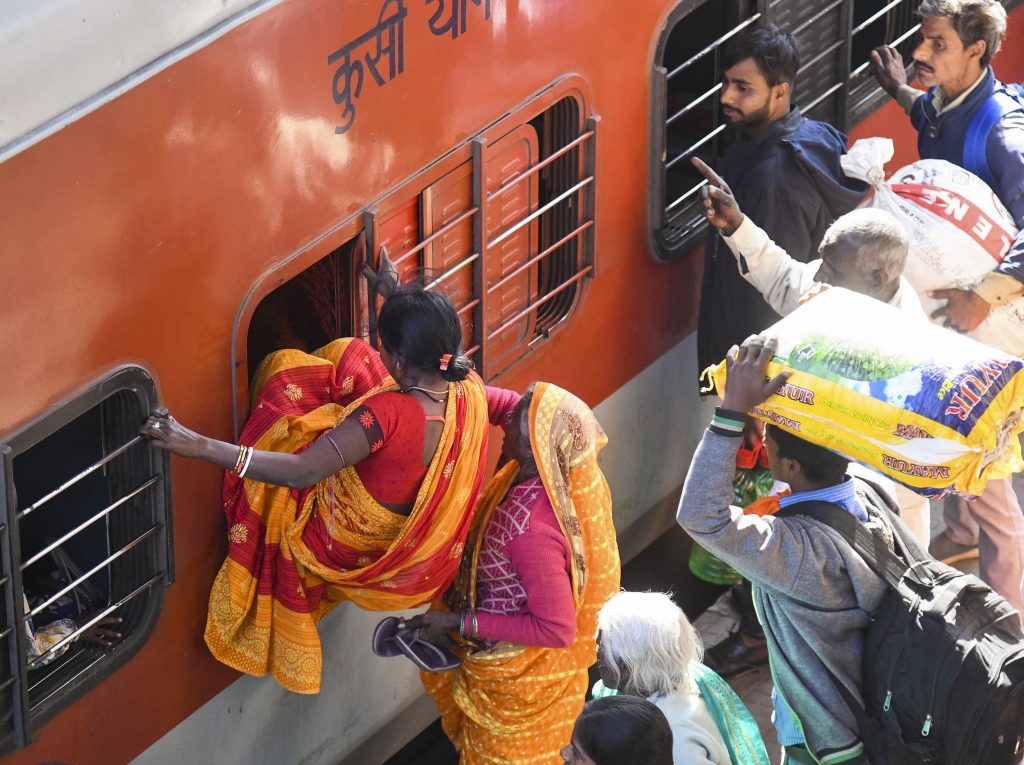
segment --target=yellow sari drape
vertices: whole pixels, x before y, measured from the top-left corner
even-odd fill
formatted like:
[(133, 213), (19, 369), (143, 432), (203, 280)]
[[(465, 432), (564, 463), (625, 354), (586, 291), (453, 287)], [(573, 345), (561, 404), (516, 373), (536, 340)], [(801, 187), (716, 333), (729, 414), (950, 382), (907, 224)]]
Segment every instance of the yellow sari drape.
[[(427, 603), (444, 591), (456, 573), (485, 466), (488, 419), (486, 395), (480, 379), (474, 375), (465, 381), (451, 384), (441, 440), (408, 517), (395, 514), (373, 500), (352, 466), (302, 491), (226, 476), (223, 501), (228, 519), (228, 556), (215, 579), (210, 598), (205, 640), (215, 658), (249, 675), (271, 674), (287, 689), (303, 693), (319, 692), (322, 656), (316, 624), (323, 615), (345, 599), (371, 610), (397, 610)], [(261, 450), (296, 453), (330, 430), (372, 394), (396, 388), (372, 347), (347, 337), (310, 354), (292, 350), (271, 354), (255, 375), (253, 410), (239, 441)]]
[[(573, 553), (571, 573), (577, 618), (577, 632), (572, 646), (562, 649), (520, 646), (500, 642), (488, 651), (462, 646), (463, 664), (447, 673), (421, 673), (422, 680), (441, 710), (443, 728), (459, 752), (462, 765), (556, 765), (562, 762), (559, 751), (569, 742), (573, 725), (583, 705), (588, 683), (588, 669), (596, 659), (597, 612), (619, 586), (620, 569), (609, 489), (596, 460), (607, 439), (590, 410), (578, 399), (554, 385), (537, 383), (529, 414), (531, 446), (546, 490)], [(512, 462), (497, 473), (482, 494), (470, 540), (467, 593), (471, 603), (475, 597), (476, 560), (486, 524), (512, 484), (518, 466)]]

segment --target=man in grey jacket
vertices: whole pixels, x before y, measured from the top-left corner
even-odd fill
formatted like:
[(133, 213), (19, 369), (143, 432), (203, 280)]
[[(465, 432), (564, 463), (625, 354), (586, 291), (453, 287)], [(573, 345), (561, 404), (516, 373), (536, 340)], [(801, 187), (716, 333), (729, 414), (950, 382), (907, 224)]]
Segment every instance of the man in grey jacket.
[[(809, 518), (746, 515), (731, 503), (736, 451), (741, 444), (745, 414), (784, 386), (788, 373), (782, 373), (766, 383), (765, 373), (777, 342), (758, 336), (746, 340), (735, 357), (728, 357), (725, 397), (696, 451), (682, 493), (677, 520), (699, 544), (729, 564), (754, 584), (754, 601), (766, 636), (773, 680), (783, 708), (792, 712), (805, 743), (785, 746), (785, 763), (868, 765), (855, 719), (835, 685), (838, 681), (861, 700), (861, 666), (865, 629), (887, 586), (833, 528)], [(813, 499), (832, 502), (864, 521), (880, 521), (854, 479), (846, 475), (848, 460), (769, 425), (765, 440), (772, 476), (789, 484), (794, 493), (779, 500), (782, 507)]]

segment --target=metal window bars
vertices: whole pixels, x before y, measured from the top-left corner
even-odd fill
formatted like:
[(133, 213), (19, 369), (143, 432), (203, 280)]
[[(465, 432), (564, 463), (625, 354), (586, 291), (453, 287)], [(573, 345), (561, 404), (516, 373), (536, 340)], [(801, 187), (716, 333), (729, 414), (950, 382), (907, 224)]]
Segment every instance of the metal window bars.
[[(472, 267), (472, 297), (456, 308), (460, 318), (471, 312), (472, 336), (465, 340), (467, 355), (475, 356), (478, 370), (485, 379), (491, 379), (500, 372), (489, 352), (491, 343), (510, 328), (539, 314), (560, 300), (568, 298), (555, 314), (538, 323), (518, 357), (547, 336), (552, 327), (568, 317), (576, 303), (582, 281), (594, 276), (594, 220), (597, 117), (589, 117), (580, 132), (578, 118), (571, 139), (490, 191), (484, 188), (490, 143), (479, 136), (472, 141), (472, 197), (470, 206), (392, 259), (398, 267), (467, 220), (472, 220), (472, 242), (467, 255), (428, 282), (425, 288), (433, 290), (464, 269)], [(553, 196), (488, 238), (484, 235), (498, 200), (510, 190), (543, 172), (550, 172), (559, 164), (575, 169), (558, 175), (562, 185)], [(542, 238), (526, 258), (511, 270), (494, 278), (487, 270), (489, 252), (527, 227), (545, 225), (554, 215), (568, 211), (571, 220), (550, 244)], [(496, 317), (489, 302), (514, 279), (531, 270), (535, 272), (566, 253), (568, 247), (574, 247), (571, 267), (567, 274), (563, 268), (518, 310), (508, 317)], [(379, 212), (371, 209), (367, 214), (366, 228), (371, 248), (379, 228)]]
[[(697, 195), (707, 181), (701, 180), (686, 187), (682, 193), (672, 194), (669, 190), (668, 173), (676, 167), (687, 162), (701, 149), (707, 147), (715, 154), (716, 148), (715, 139), (726, 129), (727, 123), (718, 124), (718, 110), (713, 103), (704, 107), (713, 113), (712, 128), (680, 149), (674, 151), (667, 139), (670, 127), (681, 126), (680, 121), (721, 92), (722, 85), (716, 59), (711, 83), (695, 83), (696, 87), (705, 89), (669, 115), (663, 107), (664, 124), (660, 187), (665, 190), (661, 213), (661, 229), (666, 242), (674, 245), (684, 241), (695, 227), (704, 221), (697, 208)], [(723, 44), (762, 18), (762, 13), (754, 12), (670, 70), (660, 65), (655, 68), (655, 88), (667, 106), (671, 82), (708, 57), (716, 54)], [(678, 22), (685, 23), (685, 17)]]
[[(842, 129), (863, 117), (882, 100), (883, 95), (869, 72), (868, 51), (877, 45), (886, 44), (896, 47), (909, 59), (909, 43), (920, 27), (914, 13), (920, 0), (878, 0), (873, 4), (842, 0), (819, 0), (810, 3), (799, 0), (773, 0), (757, 4), (760, 8), (669, 71), (659, 63), (655, 67), (656, 118), (665, 126), (655, 144), (662, 160), (655, 166), (661, 175), (653, 185), (661, 195), (659, 233), (661, 244), (671, 249), (680, 248), (705, 226), (698, 203), (699, 191), (707, 182), (686, 172), (685, 163), (701, 149), (717, 153), (717, 140), (727, 125), (719, 122), (717, 106), (707, 103), (721, 91), (721, 82), (695, 82), (689, 87), (700, 92), (680, 106), (667, 109), (669, 89), (681, 91), (679, 84), (688, 71), (716, 53), (722, 45), (741, 31), (759, 21), (776, 22), (797, 36), (803, 59), (797, 80), (798, 102), (804, 112), (833, 122)], [(672, 128), (677, 136), (687, 117), (696, 126), (694, 110), (712, 111), (711, 127), (680, 146), (672, 146), (669, 138)], [(677, 19), (677, 24), (687, 24), (686, 15)], [(683, 175), (671, 181), (670, 173)], [(674, 28), (665, 30), (667, 40)]]
[[(97, 672), (102, 665), (109, 665), (124, 643), (110, 654), (72, 651), (49, 662), (102, 620), (120, 611), (124, 618), (125, 643), (140, 623), (144, 597), (158, 584), (170, 581), (169, 554), (156, 546), (170, 534), (161, 518), (165, 499), (164, 472), (167, 463), (165, 457), (150, 455), (141, 437), (133, 436), (111, 449), (100, 447), (103, 456), (21, 510), (16, 510), (15, 476), (18, 470), (17, 457), (10, 444), (0, 444), (0, 595), (4, 607), (0, 617), (0, 639), (6, 640), (6, 651), (0, 653), (0, 740), (21, 748), (31, 740), (34, 714), (43, 703), (51, 701), (72, 685), (80, 686), (83, 674)], [(42, 513), (73, 487), (103, 469), (112, 500), (31, 554), (23, 550), (18, 524), (33, 513)], [(69, 578), (62, 586), (26, 612), (22, 577), (26, 571), (103, 520), (107, 550), (95, 556), (87, 570)], [(105, 573), (109, 585), (105, 603), (99, 603), (92, 613), (78, 615), (77, 628), (30, 661), (26, 644), (28, 624), (53, 604)], [(145, 411), (150, 397), (142, 395), (139, 400), (122, 390), (96, 403), (94, 408), (109, 408), (96, 439), (101, 442), (133, 432)], [(121, 490), (127, 480), (131, 488)]]

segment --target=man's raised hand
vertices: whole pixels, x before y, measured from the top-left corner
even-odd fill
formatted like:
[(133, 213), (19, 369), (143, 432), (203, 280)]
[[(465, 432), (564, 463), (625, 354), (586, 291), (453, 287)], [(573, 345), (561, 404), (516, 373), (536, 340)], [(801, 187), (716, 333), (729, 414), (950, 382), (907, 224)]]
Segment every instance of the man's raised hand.
[(781, 372), (770, 380), (766, 380), (766, 370), (778, 346), (777, 339), (758, 335), (749, 337), (739, 348), (733, 347), (727, 355), (726, 360), (727, 373), (723, 398), (723, 408), (738, 412), (747, 412), (762, 403), (783, 387), (791, 373), (787, 370)]
[(744, 216), (737, 203), (727, 183), (705, 163), (695, 156), (691, 161), (694, 166), (709, 182), (700, 189), (701, 198), (708, 222), (726, 236), (731, 236), (743, 222)]
[(891, 97), (895, 97), (900, 86), (906, 84), (906, 72), (902, 58), (898, 51), (890, 46), (877, 46), (870, 54), (871, 69), (881, 88)]

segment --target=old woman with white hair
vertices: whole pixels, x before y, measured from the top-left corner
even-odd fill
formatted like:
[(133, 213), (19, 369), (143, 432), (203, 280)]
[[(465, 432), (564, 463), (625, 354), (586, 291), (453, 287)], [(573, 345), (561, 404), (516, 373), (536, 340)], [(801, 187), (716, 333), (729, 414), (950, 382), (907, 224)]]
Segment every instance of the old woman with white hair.
[(594, 688), (594, 697), (619, 693), (643, 697), (654, 703), (664, 713), (672, 728), (674, 763), (688, 765), (768, 765), (769, 759), (756, 724), (740, 699), (722, 679), (700, 663), (702, 648), (700, 638), (683, 612), (667, 594), (654, 592), (620, 592), (610, 598), (598, 615), (598, 658), (601, 680)]

